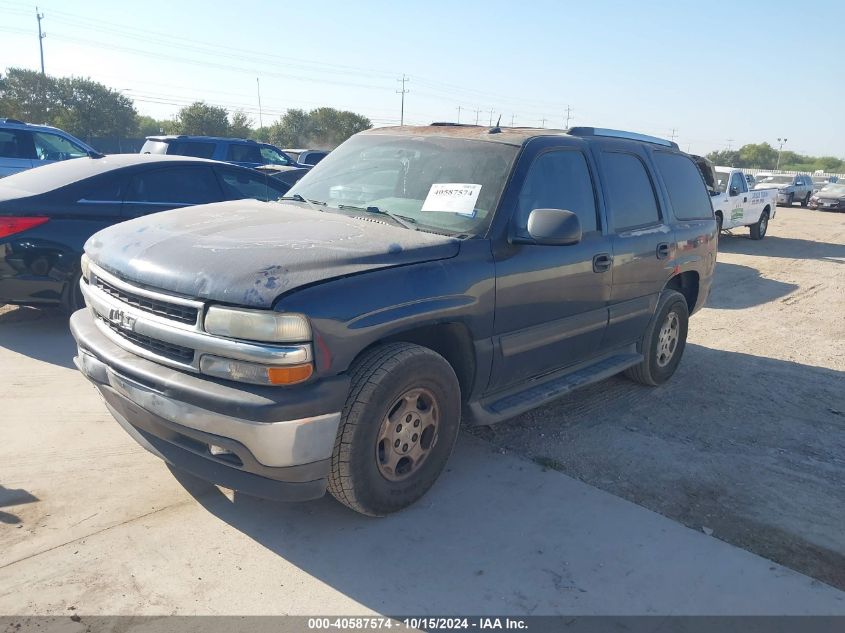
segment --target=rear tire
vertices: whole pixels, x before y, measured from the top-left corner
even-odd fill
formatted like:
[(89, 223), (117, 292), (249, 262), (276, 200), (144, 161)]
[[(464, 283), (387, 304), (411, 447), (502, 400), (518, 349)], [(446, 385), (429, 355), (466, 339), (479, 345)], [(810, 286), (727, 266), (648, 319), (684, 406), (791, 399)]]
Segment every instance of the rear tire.
[(85, 307), (85, 303), (80, 286), (81, 276), (81, 272), (77, 272), (73, 277), (66, 287), (64, 292), (64, 296), (62, 300), (62, 307), (67, 314), (72, 314), (76, 311)]
[(760, 240), (764, 238), (766, 234), (769, 218), (769, 212), (764, 210), (762, 213), (760, 218), (757, 223), (750, 225), (750, 236), (752, 240)]
[(688, 328), (689, 311), (685, 296), (674, 290), (665, 290), (661, 296), (654, 316), (642, 341), (641, 350), (644, 358), (641, 363), (626, 370), (625, 375), (633, 381), (649, 386), (656, 386), (665, 382), (674, 374), (684, 352)]
[(392, 343), (374, 348), (355, 361), (351, 369), (351, 387), (342, 415), (331, 460), (328, 490), (339, 502), (360, 513), (371, 516), (383, 516), (406, 508), (423, 496), (431, 487), (442, 471), (455, 445), (459, 429), (461, 410), (460, 387), (453, 368), (442, 356), (427, 348), (408, 343)]
[(721, 212), (717, 212), (715, 215), (716, 222), (717, 226), (717, 239), (720, 234), (721, 234), (723, 225), (723, 218)]

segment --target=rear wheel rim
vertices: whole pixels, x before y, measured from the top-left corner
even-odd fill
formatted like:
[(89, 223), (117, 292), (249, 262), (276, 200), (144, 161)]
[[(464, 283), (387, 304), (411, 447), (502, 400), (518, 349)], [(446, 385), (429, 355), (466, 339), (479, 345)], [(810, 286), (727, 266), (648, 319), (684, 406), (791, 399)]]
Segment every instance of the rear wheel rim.
[(662, 325), (658, 335), (656, 361), (658, 366), (662, 368), (668, 365), (671, 361), (677, 349), (679, 339), (680, 325), (680, 320), (676, 312), (672, 310), (667, 315)]
[(760, 236), (765, 235), (767, 228), (768, 217), (764, 214), (760, 221), (759, 232), (760, 230)]
[(405, 480), (416, 474), (427, 460), (437, 443), (440, 417), (440, 408), (436, 398), (430, 390), (423, 388), (413, 388), (406, 391), (393, 402), (382, 421), (376, 441), (375, 452), (376, 461), (380, 474), (387, 480), (396, 482)]

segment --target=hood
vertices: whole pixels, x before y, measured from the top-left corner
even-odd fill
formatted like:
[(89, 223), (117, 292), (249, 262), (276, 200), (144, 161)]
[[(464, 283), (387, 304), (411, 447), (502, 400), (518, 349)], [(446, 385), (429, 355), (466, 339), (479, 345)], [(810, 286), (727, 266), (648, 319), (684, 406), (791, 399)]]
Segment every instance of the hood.
[(98, 232), (86, 242), (85, 251), (94, 263), (126, 280), (188, 297), (212, 300), (250, 307), (269, 308), (281, 294), (315, 282), (376, 269), (449, 258), (458, 254), (461, 242), (454, 238), (402, 228), (368, 218), (359, 218), (331, 212), (322, 213), (295, 203), (240, 200), (167, 211), (121, 223)]
[(788, 183), (759, 183), (754, 188), (755, 190), (772, 189), (780, 189), (793, 188), (795, 185)]

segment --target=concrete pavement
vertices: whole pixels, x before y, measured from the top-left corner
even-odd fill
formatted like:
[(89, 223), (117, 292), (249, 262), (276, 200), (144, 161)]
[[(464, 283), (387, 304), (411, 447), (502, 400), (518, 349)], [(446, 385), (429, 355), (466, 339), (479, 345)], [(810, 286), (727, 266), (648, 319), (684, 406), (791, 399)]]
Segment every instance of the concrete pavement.
[(358, 516), (328, 498), (300, 505), (277, 504), (223, 492), (191, 479), (177, 480), (160, 461), (140, 449), (113, 421), (94, 391), (71, 366), (73, 347), (64, 318), (54, 315), (32, 321), (0, 313), (0, 430), (0, 614), (67, 614), (71, 605), (81, 614), (454, 614), (845, 614), (845, 593), (563, 475), (463, 435), (442, 481), (416, 506), (391, 518), (375, 520)]

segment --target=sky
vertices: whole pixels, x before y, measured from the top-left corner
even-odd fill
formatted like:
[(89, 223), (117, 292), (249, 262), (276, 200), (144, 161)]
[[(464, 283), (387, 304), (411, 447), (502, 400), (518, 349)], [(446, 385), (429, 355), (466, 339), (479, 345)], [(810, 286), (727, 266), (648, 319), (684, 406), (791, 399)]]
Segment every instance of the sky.
[[(289, 108), (335, 107), (367, 115), (377, 126), (399, 124), (401, 76), (406, 76), (405, 124), (458, 121), (486, 124), (500, 116), (502, 124), (555, 127), (575, 125), (618, 128), (675, 139), (684, 150), (700, 153), (766, 141), (777, 147), (779, 137), (788, 139), (783, 148), (803, 153), (845, 158), (845, 47), (842, 43), (843, 9), (841, 0), (798, 2), (745, 0), (694, 2), (539, 1), (330, 0), (229, 2), (189, 0), (167, 1), (45, 0), (37, 5), (43, 17), (45, 70), (48, 74), (90, 77), (132, 97), (140, 114), (170, 119), (182, 105), (198, 100), (248, 112), (256, 124), (273, 122)], [(0, 73), (9, 67), (40, 68), (35, 4), (15, 0), (0, 0)]]

